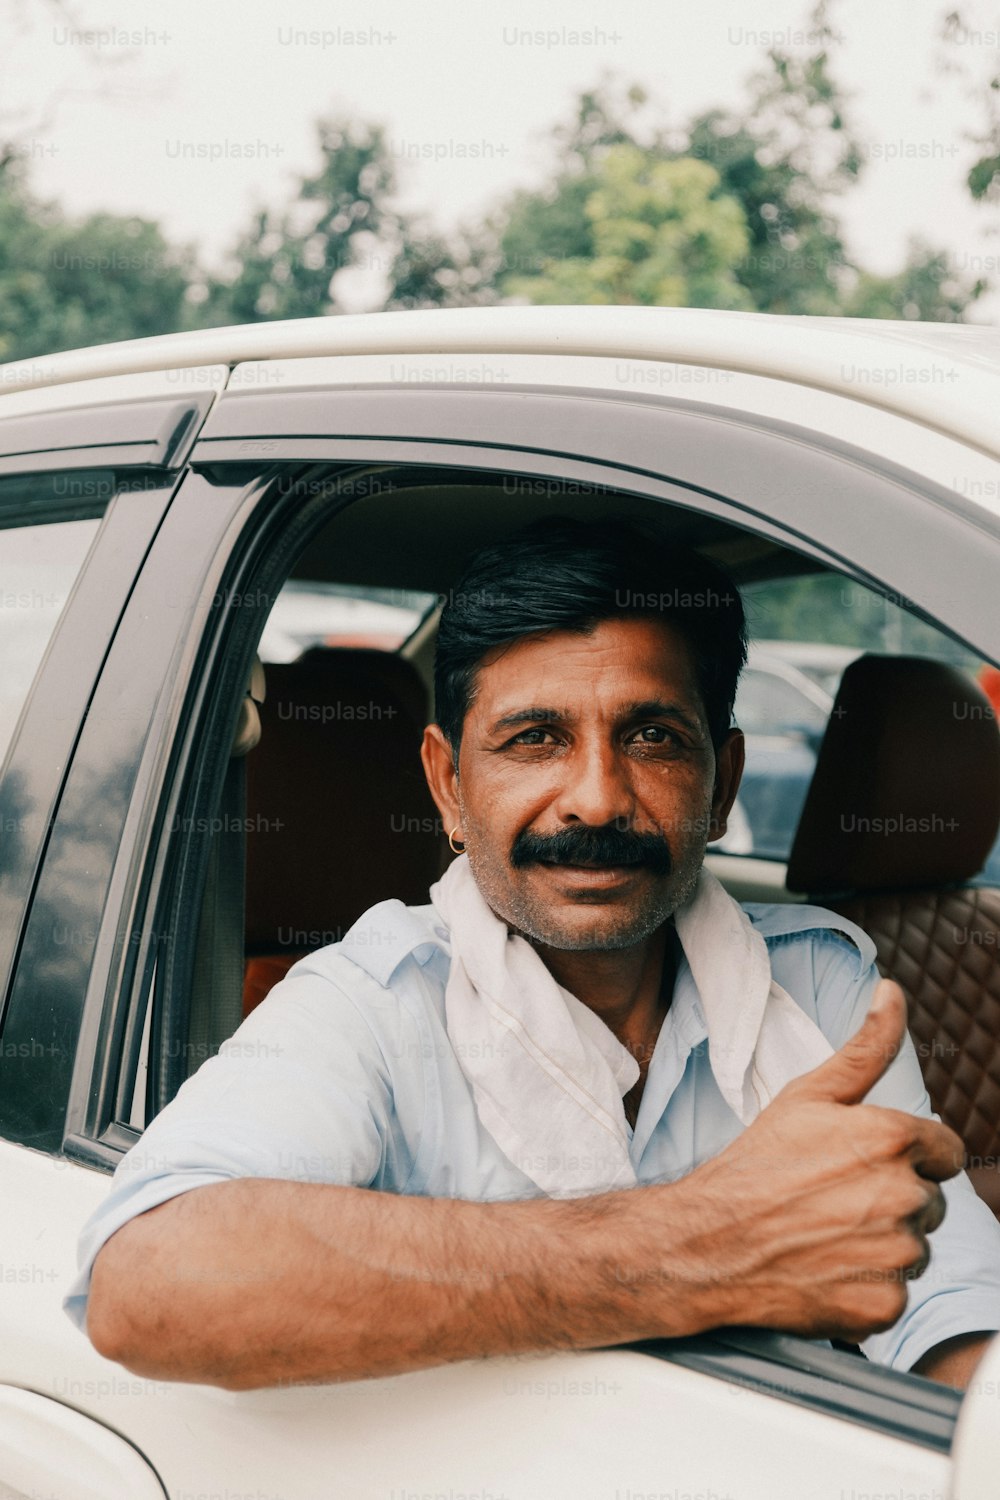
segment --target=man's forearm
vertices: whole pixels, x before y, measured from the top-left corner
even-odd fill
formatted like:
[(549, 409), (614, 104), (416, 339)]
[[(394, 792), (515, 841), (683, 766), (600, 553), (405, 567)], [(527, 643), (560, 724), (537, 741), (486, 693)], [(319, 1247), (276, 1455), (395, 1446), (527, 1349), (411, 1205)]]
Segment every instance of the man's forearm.
[[(98, 1350), (144, 1376), (217, 1384), (232, 1389), (382, 1376), (467, 1358), (544, 1349), (594, 1347), (641, 1337), (682, 1335), (728, 1320), (733, 1289), (713, 1273), (695, 1203), (680, 1184), (568, 1201), (536, 1200), (488, 1203), (404, 1197), (361, 1189), (246, 1178), (193, 1190), (133, 1220), (109, 1240), (95, 1262), (87, 1329)], [(648, 1194), (670, 1195), (661, 1213), (636, 1212)]]

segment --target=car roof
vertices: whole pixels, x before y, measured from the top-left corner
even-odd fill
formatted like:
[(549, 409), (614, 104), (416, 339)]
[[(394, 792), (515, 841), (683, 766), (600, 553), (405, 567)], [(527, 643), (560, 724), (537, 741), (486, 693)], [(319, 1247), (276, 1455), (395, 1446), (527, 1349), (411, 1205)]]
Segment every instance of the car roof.
[(771, 377), (844, 395), (920, 421), (993, 452), (997, 448), (996, 412), (1000, 407), (1000, 330), (982, 326), (785, 316), (685, 308), (503, 306), (488, 308), (440, 309), (334, 316), (199, 330), (66, 352), (0, 366), (0, 392), (12, 392), (99, 378), (198, 366), (322, 356), (500, 353), (601, 356), (625, 360), (667, 361)]

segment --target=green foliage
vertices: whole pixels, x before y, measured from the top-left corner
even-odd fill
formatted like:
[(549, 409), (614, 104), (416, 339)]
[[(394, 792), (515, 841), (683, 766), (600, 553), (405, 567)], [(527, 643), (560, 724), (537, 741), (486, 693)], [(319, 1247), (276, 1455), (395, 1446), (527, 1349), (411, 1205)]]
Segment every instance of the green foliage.
[[(851, 261), (835, 205), (858, 179), (863, 158), (849, 126), (849, 105), (834, 76), (826, 0), (809, 15), (816, 46), (808, 56), (772, 50), (738, 105), (704, 111), (674, 130), (656, 122), (645, 92), (604, 83), (582, 93), (568, 119), (552, 128), (552, 171), (544, 187), (511, 193), (483, 222), (449, 235), (405, 217), (396, 206), (397, 174), (381, 127), (332, 118), (318, 124), (318, 169), (298, 181), (287, 203), (257, 209), (234, 245), (226, 273), (206, 276), (189, 250), (171, 246), (155, 222), (100, 213), (76, 220), (31, 196), (15, 142), (0, 148), (0, 360), (197, 326), (328, 315), (345, 310), (337, 273), (364, 269), (383, 284), (386, 307), (455, 306), (518, 299), (542, 303), (699, 306), (785, 313), (960, 321), (987, 284), (958, 275), (935, 247), (914, 243), (898, 272), (880, 276)], [(969, 190), (979, 199), (1000, 197), (1000, 76), (987, 89), (987, 129), (975, 138), (981, 154), (968, 173)], [(966, 24), (952, 11), (944, 28)]]
[[(973, 200), (986, 203), (1000, 202), (1000, 71), (991, 55), (996, 45), (996, 17), (988, 12), (979, 16), (966, 4), (960, 9), (949, 10), (943, 15), (940, 25), (941, 40), (946, 44), (947, 60), (939, 60), (940, 71), (959, 75), (965, 98), (974, 97), (979, 101), (982, 121), (979, 131), (966, 136), (981, 153), (967, 171), (966, 182)], [(985, 75), (969, 62), (970, 55), (983, 54), (989, 60)], [(982, 38), (988, 45), (969, 46), (982, 31), (987, 34)], [(954, 61), (958, 55), (964, 59), (961, 63)], [(984, 18), (985, 28), (976, 23)]]
[(380, 255), (381, 238), (395, 234), (399, 224), (388, 205), (396, 184), (383, 133), (379, 126), (357, 127), (344, 121), (325, 120), (318, 127), (321, 164), (316, 174), (300, 179), (293, 203), (282, 211), (259, 210), (235, 250), (233, 275), (208, 281), (198, 321), (206, 324), (239, 323), (324, 315), (341, 310), (333, 282), (338, 271), (360, 266)]
[[(636, 88), (621, 97), (608, 85), (582, 94), (572, 118), (554, 132), (556, 154), (552, 179), (543, 190), (516, 192), (479, 233), (479, 265), (493, 268), (492, 285), (498, 295), (548, 303), (600, 302), (747, 308), (785, 314), (917, 317), (956, 322), (987, 287), (984, 282), (956, 276), (944, 254), (918, 244), (897, 274), (879, 277), (851, 261), (834, 204), (860, 177), (863, 153), (848, 124), (849, 108), (830, 66), (833, 35), (822, 0), (809, 16), (817, 50), (806, 56), (771, 50), (740, 108), (708, 110), (674, 133), (642, 124), (647, 97)], [(471, 300), (459, 282), (452, 294), (436, 301)], [(475, 300), (482, 300), (488, 281), (480, 284)], [(417, 289), (410, 281), (409, 306)]]
[(66, 217), (54, 205), (35, 202), (15, 166), (0, 174), (0, 361), (21, 359), (60, 350), (146, 336), (182, 327), (187, 317), (185, 296), (195, 269), (190, 254), (170, 246), (157, 225), (146, 220), (98, 213), (77, 221)]
[(733, 198), (719, 195), (719, 175), (709, 164), (689, 159), (661, 160), (631, 143), (609, 147), (596, 170), (586, 178), (589, 188), (583, 206), (588, 254), (547, 259), (539, 275), (508, 276), (508, 291), (538, 303), (700, 306), (749, 308), (752, 304), (733, 276), (732, 266), (747, 252), (747, 233), (742, 211)]
[(593, 224), (587, 213), (587, 204), (598, 183), (594, 172), (562, 168), (551, 186), (541, 193), (517, 192), (508, 204), (499, 236), (499, 269), (502, 276), (543, 274), (549, 267), (561, 261), (586, 259), (594, 253)]
[(845, 300), (844, 311), (847, 316), (886, 319), (900, 319), (939, 322), (960, 322), (967, 306), (985, 291), (987, 284), (982, 278), (970, 284), (955, 278), (945, 253), (934, 251), (916, 241), (911, 244), (908, 258), (902, 270), (894, 275), (882, 277), (863, 272)]
[(911, 612), (870, 589), (833, 574), (808, 574), (744, 586), (742, 591), (747, 608), (751, 640), (807, 641), (858, 648), (877, 653), (935, 656), (974, 671), (981, 659)]
[(978, 159), (970, 169), (966, 179), (972, 196), (978, 200), (995, 199), (1000, 198), (1000, 153), (990, 153)]
[(825, 205), (824, 188), (787, 152), (781, 153), (745, 121), (715, 110), (697, 118), (692, 124), (687, 148), (696, 159), (710, 161), (719, 173), (722, 187), (741, 207), (747, 225), (748, 247), (732, 270), (756, 310), (795, 314), (833, 315), (841, 310), (841, 289), (849, 261), (836, 219)]
[[(675, 133), (641, 127), (646, 95), (634, 88), (623, 99), (607, 86), (582, 94), (571, 122), (556, 131), (557, 157), (552, 183), (539, 193), (517, 192), (484, 235), (495, 235), (498, 290), (540, 301), (639, 301), (829, 315), (843, 312), (843, 296), (854, 275), (829, 201), (855, 181), (861, 166), (860, 149), (845, 125), (846, 106), (832, 74), (826, 44), (831, 34), (821, 5), (811, 19), (819, 50), (805, 59), (775, 50), (768, 54), (767, 66), (754, 77), (742, 109), (704, 111)], [(587, 272), (580, 263), (597, 260), (623, 217), (620, 192), (607, 195), (606, 173), (619, 177), (624, 169), (647, 190), (643, 222), (672, 224), (671, 234), (649, 242), (662, 252), (672, 236), (674, 266), (669, 253), (643, 276)], [(675, 182), (700, 185), (700, 193), (678, 193), (672, 208), (668, 203)], [(689, 254), (681, 252), (686, 211), (692, 214)], [(697, 247), (704, 245), (708, 257), (701, 275), (693, 274)], [(629, 258), (634, 267), (641, 257), (642, 241), (630, 245)], [(643, 166), (621, 154), (629, 149), (642, 154)], [(708, 212), (716, 230), (704, 239)]]
[(392, 309), (465, 305), (499, 300), (494, 285), (495, 269), (494, 258), (480, 240), (450, 240), (425, 228), (400, 226), (398, 248), (389, 268), (389, 292), (386, 307)]

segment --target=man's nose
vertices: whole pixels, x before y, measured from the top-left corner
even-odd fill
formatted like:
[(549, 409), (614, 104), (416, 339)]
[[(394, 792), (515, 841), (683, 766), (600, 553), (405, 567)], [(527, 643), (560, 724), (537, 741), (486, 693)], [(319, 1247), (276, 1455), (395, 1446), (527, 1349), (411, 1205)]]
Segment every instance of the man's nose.
[(605, 740), (595, 739), (575, 744), (570, 755), (563, 759), (564, 776), (556, 808), (562, 822), (578, 821), (593, 827), (603, 826), (621, 819), (623, 824), (630, 821), (634, 810), (634, 798), (627, 768), (613, 746)]

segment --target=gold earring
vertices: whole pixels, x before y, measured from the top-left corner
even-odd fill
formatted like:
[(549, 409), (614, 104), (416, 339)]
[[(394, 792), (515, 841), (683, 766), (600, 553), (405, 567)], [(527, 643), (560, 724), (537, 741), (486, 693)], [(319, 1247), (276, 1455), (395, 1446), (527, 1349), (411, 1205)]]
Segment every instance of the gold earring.
[(465, 846), (464, 842), (455, 843), (454, 834), (458, 831), (458, 824), (452, 830), (448, 837), (449, 845), (452, 851), (457, 854), (464, 854)]

